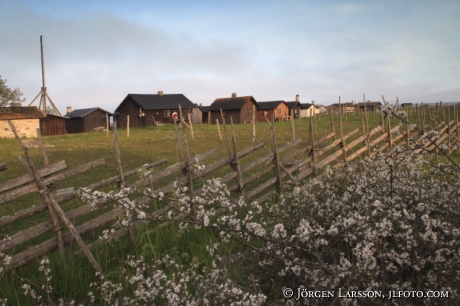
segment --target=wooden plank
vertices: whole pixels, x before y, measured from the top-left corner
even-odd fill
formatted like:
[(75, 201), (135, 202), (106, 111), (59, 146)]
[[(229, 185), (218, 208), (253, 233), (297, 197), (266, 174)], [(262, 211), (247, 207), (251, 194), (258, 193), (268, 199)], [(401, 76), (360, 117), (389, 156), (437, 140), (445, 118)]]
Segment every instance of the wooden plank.
[[(124, 177), (127, 177), (132, 176), (138, 173), (143, 170), (147, 170), (164, 163), (167, 162), (167, 159), (163, 159), (152, 163), (146, 164), (142, 166), (124, 173)], [(120, 178), (119, 176), (116, 176), (109, 178), (93, 184), (87, 186), (86, 188), (91, 190), (95, 190), (104, 187), (108, 186), (115, 183), (119, 183), (120, 182)]]
[[(12, 261), (10, 265), (11, 268), (16, 268), (24, 265), (31, 262), (40, 257), (53, 251), (57, 249), (56, 239), (53, 238), (34, 246), (13, 256)], [(97, 217), (87, 222), (75, 227), (80, 236), (90, 231), (98, 228), (114, 220), (119, 216), (121, 212), (121, 208), (116, 208)], [(63, 235), (63, 241), (67, 244), (74, 240), (73, 235), (69, 232), (65, 232)]]
[[(375, 134), (381, 131), (383, 127), (378, 126), (378, 127), (370, 131), (368, 134), (364, 135), (353, 141), (348, 145), (351, 148), (364, 141)], [(367, 151), (370, 146), (365, 146), (357, 150), (352, 154), (347, 157), (347, 162), (352, 160), (357, 157), (362, 153), (366, 151)], [(340, 162), (335, 165), (335, 167), (340, 167), (345, 166), (345, 162)]]
[[(48, 185), (55, 182), (66, 178), (76, 174), (81, 173), (89, 169), (102, 164), (106, 162), (102, 157), (101, 159), (79, 166), (75, 168), (58, 174), (44, 179), (42, 184)], [(0, 195), (0, 203), (3, 203), (7, 201), (12, 200), (22, 195), (32, 192), (38, 191), (37, 184), (33, 183), (4, 193)]]
[[(143, 178), (130, 185), (134, 188), (139, 188), (144, 187), (167, 176), (184, 169), (186, 165), (185, 161), (181, 161), (168, 167), (160, 172), (154, 174), (150, 177)], [(213, 155), (217, 152), (217, 148), (211, 150), (201, 154), (197, 155), (197, 157), (200, 161), (205, 159)], [(190, 158), (190, 163), (191, 165), (195, 163), (195, 158)]]
[[(45, 211), (47, 208), (46, 204), (40, 204), (40, 205), (32, 207), (26, 209), (9, 216), (5, 216), (0, 218), (0, 228), (7, 225), (12, 223), (26, 218), (41, 212)], [(84, 188), (92, 191), (103, 187), (108, 186), (119, 181), (119, 177), (116, 176), (91, 185)], [(156, 162), (150, 163), (138, 168), (129, 171), (125, 173), (125, 177), (128, 177), (137, 174), (140, 170), (145, 169), (149, 169), (153, 167), (163, 163), (168, 160), (164, 159)], [(63, 203), (77, 196), (75, 195), (70, 195), (63, 198), (58, 198), (58, 203)]]
[[(19, 177), (10, 180), (1, 184), (0, 185), (0, 192), (4, 192), (8, 190), (12, 189), (30, 182), (34, 181), (33, 177), (28, 173)], [(44, 167), (36, 171), (41, 178), (43, 177), (67, 168), (66, 162), (65, 161), (61, 161)]]
[[(0, 251), (4, 251), (18, 246), (28, 240), (38, 236), (47, 232), (53, 229), (53, 225), (51, 219), (33, 226), (27, 229), (10, 236), (7, 241), (6, 239), (0, 241)], [(70, 219), (74, 219), (81, 216), (86, 214), (94, 210), (93, 206), (90, 204), (86, 204), (69, 211), (65, 213), (66, 218)], [(97, 207), (102, 207), (114, 201), (105, 201), (101, 201), (97, 203)], [(36, 211), (40, 212), (46, 210), (47, 208), (46, 204), (37, 207)]]

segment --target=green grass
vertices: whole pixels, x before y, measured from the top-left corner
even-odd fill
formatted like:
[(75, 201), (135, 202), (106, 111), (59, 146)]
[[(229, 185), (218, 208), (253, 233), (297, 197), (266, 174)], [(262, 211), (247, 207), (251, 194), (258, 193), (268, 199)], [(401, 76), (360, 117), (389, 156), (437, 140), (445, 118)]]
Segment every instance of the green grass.
[[(143, 255), (148, 261), (169, 254), (185, 264), (192, 258), (196, 258), (204, 265), (209, 265), (212, 259), (204, 248), (205, 242), (215, 239), (215, 233), (208, 229), (203, 229), (187, 233), (182, 232), (175, 226), (166, 227), (151, 234), (145, 234), (157, 225), (153, 224), (146, 228), (142, 228), (135, 232), (135, 244), (128, 238), (124, 238), (103, 247), (94, 254), (104, 271), (111, 271), (111, 277), (121, 279), (123, 275), (116, 272), (122, 266), (127, 254)], [(50, 163), (65, 160), (69, 169), (102, 158), (106, 159), (106, 163), (56, 183), (58, 189), (70, 187), (80, 188), (118, 174), (117, 170), (113, 138), (104, 132), (90, 132), (90, 133), (43, 137)], [(154, 170), (159, 171), (179, 161), (178, 145), (173, 124), (160, 127), (152, 127), (130, 130), (130, 137), (126, 136), (126, 130), (119, 130), (118, 135), (123, 169), (125, 172), (156, 160), (165, 159), (169, 161)], [(55, 252), (49, 254), (53, 272), (55, 293), (63, 297), (79, 299), (85, 297), (89, 289), (86, 285), (96, 280), (93, 269), (85, 258), (78, 259), (71, 255), (79, 249), (75, 242), (67, 251), (65, 259)], [(202, 163), (207, 165), (228, 155), (227, 142), (219, 139), (216, 125), (196, 125), (194, 128), (195, 140), (188, 134), (190, 157), (218, 147), (218, 153)], [(0, 297), (6, 297), (20, 305), (26, 305), (31, 302), (24, 298), (20, 286), (20, 278), (26, 278), (35, 283), (41, 283), (36, 262), (25, 267), (7, 272), (0, 281)], [(16, 155), (24, 155), (16, 139), (0, 139), (0, 162), (6, 162), (9, 169), (0, 173), (0, 183), (28, 172), (18, 160)], [(42, 203), (38, 195), (31, 193), (9, 202), (0, 204), (0, 217), (10, 215), (25, 208)], [(0, 228), (0, 239), (29, 227), (45, 220), (49, 220), (49, 214), (45, 212), (31, 218)], [(256, 144), (248, 131), (253, 129), (249, 124), (234, 125), (236, 142), (238, 151)], [(275, 122), (276, 143), (279, 147), (293, 140), (291, 122)], [(295, 120), (296, 138), (302, 138), (302, 142), (282, 155), (286, 155), (307, 145), (310, 119)], [(314, 137), (316, 141), (331, 131), (329, 116), (318, 116), (314, 125)], [(362, 117), (358, 114), (347, 114), (343, 121), (343, 133), (346, 134), (357, 128), (362, 129)], [(257, 123), (257, 139), (264, 143), (267, 149), (271, 150), (269, 123)], [(250, 267), (241, 264), (230, 268), (232, 277), (242, 283), (247, 280)], [(29, 149), (37, 169), (44, 165), (40, 149)], [(85, 204), (79, 199), (74, 199), (61, 205), (66, 211)], [(54, 232), (49, 232), (24, 244), (22, 248), (53, 237)], [(240, 161), (244, 165), (265, 154), (265, 150), (261, 149)], [(369, 129), (375, 128), (380, 122), (380, 114), (369, 114)], [(106, 209), (74, 219), (74, 224), (82, 224)], [(87, 243), (95, 241), (102, 230), (97, 230), (83, 237)], [(228, 255), (241, 250), (240, 245), (230, 243), (226, 246)], [(274, 174), (270, 173), (245, 188), (250, 189)], [(231, 128), (228, 124), (227, 129), (230, 151), (233, 155)], [(220, 176), (230, 171), (228, 166), (208, 176)], [(154, 182), (152, 187), (157, 188), (173, 180), (172, 177), (160, 182)], [(340, 136), (337, 114), (334, 118), (336, 136)], [(410, 122), (417, 123), (417, 114), (411, 114)], [(254, 173), (264, 167), (258, 166), (245, 176)], [(459, 152), (453, 155), (454, 160), (460, 160)], [(140, 178), (135, 176), (128, 179), (128, 183)], [(399, 120), (392, 120), (393, 127), (398, 124)], [(202, 183), (196, 182), (194, 188), (199, 188)], [(361, 131), (353, 138), (363, 135)], [(330, 143), (333, 139), (329, 139), (325, 144)], [(233, 180), (227, 185), (234, 185)], [(426, 126), (430, 122), (426, 118)], [(221, 127), (222, 135), (225, 130)]]

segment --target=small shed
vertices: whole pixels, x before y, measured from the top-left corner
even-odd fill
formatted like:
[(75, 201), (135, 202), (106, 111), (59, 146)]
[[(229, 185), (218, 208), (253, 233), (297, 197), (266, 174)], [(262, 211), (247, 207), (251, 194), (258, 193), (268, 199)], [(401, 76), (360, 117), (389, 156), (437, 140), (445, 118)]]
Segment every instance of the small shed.
[(202, 113), (202, 123), (210, 123), (210, 119), (211, 119), (208, 113), (209, 107), (210, 106), (201, 106), (199, 107)]
[(406, 108), (413, 107), (413, 103), (403, 103), (402, 102), (401, 107)]
[(366, 102), (357, 103), (357, 107), (362, 111), (364, 110), (369, 111), (375, 111), (381, 107), (381, 103), (379, 102), (372, 102), (369, 100)]
[(163, 91), (158, 91), (158, 94), (128, 94), (118, 107), (115, 109), (117, 123), (117, 127), (126, 129), (129, 115), (129, 124), (130, 128), (137, 128), (149, 126), (154, 126), (160, 123), (173, 123), (172, 115), (179, 112), (178, 107), (180, 103), (183, 114), (185, 120), (188, 121), (188, 113), (190, 113), (192, 117), (192, 123), (201, 123), (202, 117), (199, 107), (182, 94), (163, 94)]
[(289, 112), (289, 116), (291, 114), (291, 110), (295, 111), (294, 112), (294, 118), (300, 118), (300, 111), (301, 107), (300, 103), (300, 99), (299, 95), (296, 95), (296, 97), (295, 101), (289, 101), (285, 102), (288, 106), (290, 110)]
[(62, 135), (67, 133), (66, 126), (66, 122), (68, 118), (56, 115), (50, 114), (46, 114), (46, 117), (40, 119), (40, 128), (42, 136)]
[(334, 113), (338, 113), (340, 108), (342, 112), (353, 112), (357, 110), (358, 110), (358, 104), (356, 104), (353, 100), (352, 102), (348, 102), (342, 103), (340, 105), (337, 103), (330, 105), (329, 107)]
[(300, 118), (305, 118), (313, 116), (317, 114), (319, 114), (319, 110), (314, 103), (301, 103), (300, 106), (301, 106), (300, 113)]
[(40, 119), (46, 117), (45, 113), (41, 111), (38, 107), (34, 106), (24, 107), (19, 106), (20, 104), (15, 103), (10, 107), (0, 107), (0, 137), (9, 138), (15, 137), (8, 123), (8, 119), (12, 121), (19, 136), (21, 137), (32, 138), (37, 137), (37, 129), (40, 128)]
[(66, 117), (68, 117), (66, 124), (67, 133), (80, 133), (89, 132), (97, 128), (107, 128), (107, 121), (110, 122), (111, 113), (105, 110), (98, 107), (92, 108), (80, 109), (72, 110), (71, 107), (67, 107), (67, 112)]
[(282, 121), (290, 116), (289, 112), (290, 110), (288, 105), (283, 101), (269, 101), (265, 102), (259, 102), (257, 103), (259, 107), (257, 110), (257, 117), (256, 122), (266, 122), (266, 119), (271, 120), (273, 114), (276, 121)]
[(224, 118), (225, 118), (227, 123), (230, 123), (230, 117), (232, 117), (233, 123), (243, 123), (252, 121), (253, 113), (252, 114), (254, 105), (257, 112), (258, 105), (255, 99), (251, 96), (244, 96), (238, 97), (234, 92), (230, 98), (218, 98), (209, 106), (208, 111), (211, 116), (210, 119), (212, 123), (215, 123), (217, 118), (221, 122), (221, 115), (220, 110), (222, 110)]

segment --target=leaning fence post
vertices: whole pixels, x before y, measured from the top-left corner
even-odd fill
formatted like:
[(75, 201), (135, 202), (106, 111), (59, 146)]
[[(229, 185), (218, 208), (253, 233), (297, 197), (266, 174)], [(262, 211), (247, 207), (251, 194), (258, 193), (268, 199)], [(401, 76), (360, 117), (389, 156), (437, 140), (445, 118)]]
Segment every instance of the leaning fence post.
[(189, 112), (187, 115), (188, 117), (190, 128), (191, 135), (193, 139), (195, 139), (194, 134), (193, 125), (191, 115)]
[(239, 196), (244, 198), (244, 189), (243, 191), (244, 186), (239, 158), (238, 157), (238, 153), (236, 145), (236, 138), (233, 123), (232, 117), (230, 117), (232, 134), (232, 138), (234, 153), (234, 160), (233, 162), (234, 168), (237, 172), (237, 180), (238, 188), (237, 192), (239, 193)]
[[(310, 122), (309, 131), (310, 149), (310, 154), (312, 158), (311, 163), (311, 167), (313, 171), (313, 174), (316, 174), (316, 162), (315, 157), (314, 138), (314, 129), (312, 119), (312, 115), (310, 112)], [(312, 109), (311, 112), (313, 111)]]
[(252, 110), (252, 126), (253, 132), (252, 132), (254, 136), (252, 140), (252, 141), (256, 141), (256, 137), (255, 139), (256, 133), (256, 107), (257, 106), (253, 105)]
[(117, 171), (119, 176), (119, 180), (118, 187), (120, 188), (124, 187), (125, 183), (124, 175), (121, 162), (120, 151), (118, 140), (117, 130), (116, 125), (116, 120), (112, 125), (112, 133), (114, 141), (115, 151), (116, 155), (117, 167)]
[(221, 141), (222, 141), (222, 135), (220, 130), (219, 121), (220, 120), (216, 119), (216, 123), (218, 132), (218, 135)]
[(295, 140), (295, 129), (294, 114), (294, 110), (292, 109), (290, 110), (291, 120), (291, 125), (293, 137), (293, 140)]
[(228, 154), (230, 157), (231, 153), (230, 146), (229, 144), (228, 137), (226, 129), (226, 121), (224, 117), (222, 109), (220, 109), (220, 112), (223, 126), (224, 130), (225, 138), (228, 151)]
[(191, 212), (192, 217), (196, 216), (195, 210), (194, 199), (193, 182), (193, 178), (192, 171), (190, 163), (190, 157), (188, 143), (187, 135), (186, 130), (186, 126), (183, 118), (182, 109), (180, 104), (178, 104), (179, 113), (179, 117), (182, 124), (183, 135), (185, 148), (186, 152), (186, 168), (188, 183), (188, 188)]
[(273, 161), (275, 164), (275, 174), (277, 178), (276, 187), (277, 191), (280, 192), (281, 190), (281, 178), (280, 163), (278, 154), (277, 150), (275, 133), (274, 128), (274, 118), (275, 114), (273, 113), (272, 112), (271, 123), (271, 134), (272, 150), (274, 155), (274, 159)]
[[(339, 131), (341, 140), (340, 145), (343, 152), (343, 157), (345, 165), (347, 165), (346, 147), (344, 139), (343, 130), (342, 115), (340, 111), (339, 114)], [(341, 98), (339, 95), (339, 110), (341, 106)]]
[(38, 128), (36, 130), (39, 142), (40, 147), (43, 157), (45, 166), (49, 165), (49, 161), (45, 148), (43, 141), (42, 134), (41, 135), (41, 130), (42, 129)]
[(334, 121), (333, 120), (332, 109), (333, 108), (329, 107), (329, 114), (330, 122), (331, 130), (334, 134), (333, 139), (336, 140), (335, 131)]
[[(59, 215), (60, 219), (64, 222), (75, 239), (90, 262), (97, 271), (102, 275), (102, 270), (81, 238), (78, 232), (73, 225), (66, 216), (64, 212), (56, 200), (53, 195), (43, 183), (40, 178), (36, 170), (33, 162), (26, 147), (22, 143), (12, 122), (9, 119), (8, 122), (11, 128), (23, 150), (26, 156), (28, 165), (28, 169), (30, 173), (34, 178), (39, 189), (38, 194), (44, 199), (47, 204), (51, 215), (53, 210)], [(60, 252), (62, 247), (62, 255), (63, 253), (63, 245), (62, 232), (61, 234), (59, 223), (57, 223), (57, 227), (54, 228), (58, 236), (58, 246), (61, 245), (59, 248)], [(53, 225), (56, 225), (54, 221), (53, 219)], [(61, 236), (59, 239), (59, 234)]]

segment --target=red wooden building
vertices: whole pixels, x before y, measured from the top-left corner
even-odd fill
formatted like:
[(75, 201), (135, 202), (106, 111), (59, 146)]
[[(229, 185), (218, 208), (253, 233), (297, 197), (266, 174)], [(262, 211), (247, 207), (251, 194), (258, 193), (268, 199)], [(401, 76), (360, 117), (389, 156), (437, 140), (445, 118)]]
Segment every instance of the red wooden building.
[(258, 106), (256, 100), (251, 96), (246, 96), (238, 97), (234, 92), (230, 98), (219, 98), (214, 101), (208, 108), (208, 114), (210, 122), (215, 124), (218, 118), (221, 123), (221, 115), (220, 110), (222, 110), (223, 115), (226, 120), (226, 123), (230, 123), (230, 117), (232, 117), (234, 123), (240, 123), (251, 122), (252, 118), (253, 106), (255, 106), (257, 111)]
[(266, 122), (267, 118), (270, 122), (273, 114), (275, 121), (282, 121), (290, 116), (290, 109), (288, 105), (283, 101), (269, 101), (265, 102), (258, 102), (259, 107), (257, 111), (257, 122)]

